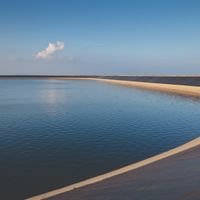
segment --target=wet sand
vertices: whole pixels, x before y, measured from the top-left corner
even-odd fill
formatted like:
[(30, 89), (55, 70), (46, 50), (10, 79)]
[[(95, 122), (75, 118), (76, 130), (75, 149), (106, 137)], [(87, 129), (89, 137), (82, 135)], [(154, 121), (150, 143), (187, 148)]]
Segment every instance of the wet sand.
[(200, 136), (199, 138), (171, 150), (147, 159), (114, 171), (69, 186), (30, 198), (30, 199), (35, 200), (41, 199), (62, 200), (62, 199), (73, 200), (114, 199), (137, 199), (135, 200), (146, 199), (153, 200), (160, 199), (164, 200), (173, 199), (190, 199), (191, 195), (195, 197), (196, 194), (199, 198), (200, 197), (198, 192), (200, 188), (200, 175), (199, 177), (200, 169)]

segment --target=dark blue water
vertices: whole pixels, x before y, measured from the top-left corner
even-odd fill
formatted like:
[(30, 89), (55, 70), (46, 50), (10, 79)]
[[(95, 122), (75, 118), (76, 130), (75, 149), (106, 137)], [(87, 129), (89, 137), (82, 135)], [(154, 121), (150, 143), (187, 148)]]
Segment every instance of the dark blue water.
[(21, 199), (45, 192), (95, 176), (143, 159), (170, 149), (197, 137), (200, 135), (200, 101), (197, 99), (188, 98), (161, 93), (114, 85), (91, 81), (47, 80), (0, 80), (0, 199)]

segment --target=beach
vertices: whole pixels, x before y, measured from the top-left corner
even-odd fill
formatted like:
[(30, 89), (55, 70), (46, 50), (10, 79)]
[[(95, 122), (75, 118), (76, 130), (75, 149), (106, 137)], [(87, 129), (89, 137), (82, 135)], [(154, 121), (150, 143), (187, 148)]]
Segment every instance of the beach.
[(142, 88), (147, 89), (160, 91), (174, 93), (183, 95), (187, 95), (191, 96), (198, 97), (200, 96), (200, 88), (199, 86), (181, 85), (170, 84), (156, 83), (146, 82), (132, 81), (120, 80), (102, 79), (93, 79), (96, 80), (101, 81), (113, 84), (117, 84), (125, 86)]
[(188, 199), (194, 200), (199, 198), (199, 185), (200, 177), (198, 176), (199, 170), (200, 159), (199, 155), (200, 151), (200, 138), (198, 138), (174, 149), (142, 161), (97, 177), (75, 184), (50, 192), (30, 198), (29, 200), (38, 200), (42, 199), (57, 200), (63, 200), (65, 199), (72, 200), (113, 199), (134, 199), (141, 200), (145, 198), (152, 200), (161, 199), (166, 200), (171, 199), (190, 200)]

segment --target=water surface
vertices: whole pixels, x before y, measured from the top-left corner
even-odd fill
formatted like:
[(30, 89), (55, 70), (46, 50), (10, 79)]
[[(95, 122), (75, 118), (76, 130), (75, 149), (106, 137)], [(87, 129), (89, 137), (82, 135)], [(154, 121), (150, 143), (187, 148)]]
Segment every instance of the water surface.
[(157, 154), (177, 146), (197, 137), (200, 135), (200, 101), (197, 99), (188, 98), (157, 92), (91, 81), (53, 80), (0, 80), (0, 199), (21, 199), (45, 192), (98, 175)]

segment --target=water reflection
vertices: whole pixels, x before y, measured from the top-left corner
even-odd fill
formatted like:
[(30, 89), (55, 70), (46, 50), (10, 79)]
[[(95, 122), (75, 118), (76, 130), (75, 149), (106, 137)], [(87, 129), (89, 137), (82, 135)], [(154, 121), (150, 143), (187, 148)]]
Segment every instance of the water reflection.
[(62, 103), (66, 101), (66, 96), (64, 91), (58, 89), (52, 88), (47, 89), (49, 90), (44, 90), (42, 96), (43, 101), (44, 101), (48, 104), (57, 104)]
[(37, 80), (11, 81), (1, 81), (0, 95), (0, 187), (5, 189), (0, 193), (0, 197), (5, 196), (9, 199), (22, 199), (76, 182), (126, 165), (143, 159), (179, 145), (198, 136), (200, 128), (200, 102), (193, 100), (163, 93), (148, 91), (132, 88), (122, 87), (90, 81), (73, 81)]
[(55, 104), (61, 104), (66, 102), (68, 88), (68, 84), (67, 84), (63, 81), (53, 80), (49, 80), (47, 81), (42, 81), (42, 83), (38, 89), (39, 89), (40, 93), (40, 97), (42, 102), (52, 105)]

